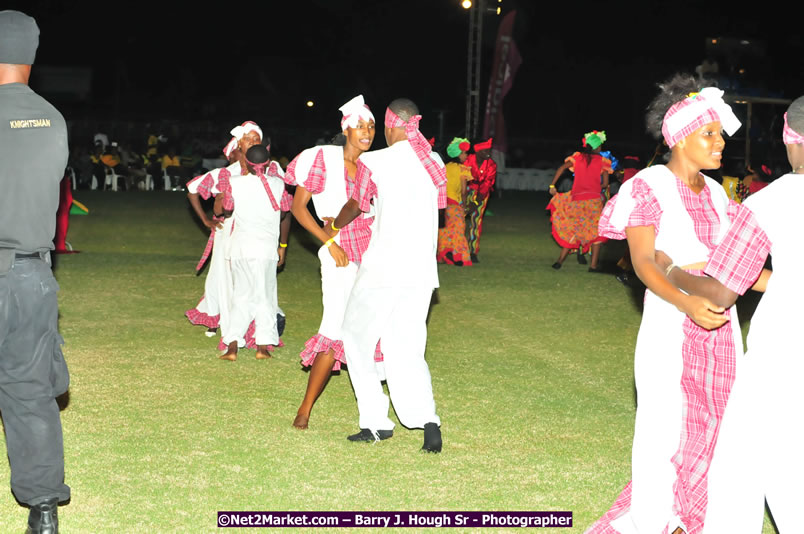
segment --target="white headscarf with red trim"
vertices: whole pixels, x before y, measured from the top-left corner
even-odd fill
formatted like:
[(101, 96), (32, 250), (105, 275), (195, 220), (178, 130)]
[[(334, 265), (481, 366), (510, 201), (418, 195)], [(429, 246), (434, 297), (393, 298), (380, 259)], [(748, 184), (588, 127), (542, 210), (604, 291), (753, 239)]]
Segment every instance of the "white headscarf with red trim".
[(252, 131), (257, 132), (262, 140), (263, 136), (263, 132), (259, 126), (252, 121), (246, 121), (240, 125), (233, 128), (230, 132), (234, 139), (239, 140), (243, 138), (243, 136)]
[(741, 123), (730, 107), (723, 99), (723, 91), (714, 87), (703, 88), (699, 93), (692, 93), (684, 100), (673, 105), (665, 114), (662, 126), (662, 133), (666, 143), (671, 148), (694, 131), (712, 122), (720, 121), (724, 131), (729, 135), (733, 135), (740, 127)]
[(358, 95), (339, 108), (343, 115), (341, 122), (341, 129), (346, 131), (346, 128), (356, 128), (360, 120), (369, 121), (376, 121), (374, 116), (369, 108), (365, 103), (362, 95)]

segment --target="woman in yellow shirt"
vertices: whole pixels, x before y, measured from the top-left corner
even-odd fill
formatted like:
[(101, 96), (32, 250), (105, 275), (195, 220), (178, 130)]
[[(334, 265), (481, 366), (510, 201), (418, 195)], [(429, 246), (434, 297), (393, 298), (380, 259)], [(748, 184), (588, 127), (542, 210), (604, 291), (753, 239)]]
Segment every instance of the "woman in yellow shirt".
[(447, 184), (447, 206), (445, 212), (446, 225), (438, 230), (437, 262), (461, 266), (468, 266), (472, 265), (469, 248), (465, 233), (466, 182), (473, 179), (470, 168), (463, 163), (467, 160), (470, 140), (456, 137), (451, 141), (446, 150), (448, 156), (452, 159), (446, 164)]

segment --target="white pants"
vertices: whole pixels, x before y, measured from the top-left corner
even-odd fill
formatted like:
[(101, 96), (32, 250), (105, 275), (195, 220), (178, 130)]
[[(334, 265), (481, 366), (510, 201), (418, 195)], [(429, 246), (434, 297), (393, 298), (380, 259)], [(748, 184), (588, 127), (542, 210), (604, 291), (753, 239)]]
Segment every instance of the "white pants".
[(223, 342), (227, 345), (236, 340), (239, 348), (245, 346), (245, 335), (251, 320), (255, 321), (255, 340), (258, 345), (277, 345), (279, 341), (276, 322), (276, 317), (278, 309), (276, 275), (277, 261), (260, 258), (232, 258), (230, 262), (233, 282), (233, 292), (227, 328), (222, 330)]
[(388, 418), (389, 400), (385, 394), (374, 364), (374, 353), (377, 342), (381, 338), (385, 366), (386, 380), (395, 411), (401, 423), (408, 428), (422, 428), (425, 424), (433, 422), (440, 425), (440, 420), (436, 414), (429, 369), (424, 357), (427, 336), (426, 321), (432, 294), (432, 288), (364, 288), (358, 280), (353, 289), (347, 305), (343, 326), (343, 340), (349, 375), (357, 399), (359, 414), (359, 427), (374, 430), (392, 430), (395, 424)]
[(342, 340), (342, 329), (347, 303), (354, 285), (359, 265), (351, 261), (346, 267), (337, 267), (327, 248), (322, 246), (317, 253), (321, 263), (322, 295), (323, 310), (322, 319), (318, 332), (331, 340)]
[(709, 498), (704, 533), (760, 533), (763, 527), (765, 499), (780, 534), (796, 533), (802, 530), (799, 508), (804, 500), (804, 455), (802, 451), (802, 439), (801, 408), (804, 404), (804, 394), (800, 382), (804, 368), (801, 356), (792, 349), (748, 351), (735, 381), (724, 418), (709, 475)]

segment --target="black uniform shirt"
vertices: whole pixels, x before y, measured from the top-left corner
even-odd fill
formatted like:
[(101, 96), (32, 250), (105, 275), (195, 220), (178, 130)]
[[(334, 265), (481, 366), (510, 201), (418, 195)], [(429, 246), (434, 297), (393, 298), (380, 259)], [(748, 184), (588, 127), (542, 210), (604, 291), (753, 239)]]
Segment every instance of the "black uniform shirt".
[(60, 194), (60, 182), (63, 177), (68, 158), (67, 130), (65, 120), (59, 111), (25, 84), (13, 83), (0, 85), (0, 248), (10, 248), (21, 252), (32, 253), (54, 249), (53, 241)]

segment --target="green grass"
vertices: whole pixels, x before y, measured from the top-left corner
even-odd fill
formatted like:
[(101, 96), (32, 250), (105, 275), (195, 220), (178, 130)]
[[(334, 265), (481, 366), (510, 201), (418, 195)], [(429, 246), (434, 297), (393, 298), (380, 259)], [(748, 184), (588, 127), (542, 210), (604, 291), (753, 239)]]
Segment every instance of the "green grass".
[[(347, 443), (345, 436), (357, 430), (357, 411), (347, 371), (334, 376), (313, 411), (309, 430), (301, 432), (290, 427), (308, 380), (297, 359), (304, 341), (317, 330), (321, 312), (318, 262), (307, 234), (295, 226), (285, 269), (278, 278), (280, 304), (288, 316), (284, 344), (269, 361), (258, 361), (245, 349), (236, 363), (219, 361), (213, 340), (188, 323), (182, 313), (196, 304), (205, 282), (193, 272), (207, 237), (192, 218), (183, 194), (77, 192), (76, 197), (90, 208), (89, 217), (72, 216), (68, 239), (82, 253), (57, 257), (56, 276), (60, 284), (60, 326), (72, 379), (68, 404), (63, 413), (67, 482), (73, 490), (72, 502), (60, 509), (62, 532), (214, 532), (217, 510), (434, 510), (572, 510), (575, 529), (544, 529), (548, 532), (580, 532), (606, 511), (629, 478), (634, 413), (633, 348), (640, 318), (639, 299), (609, 275), (591, 274), (570, 258), (559, 272), (550, 268), (559, 251), (549, 234), (546, 195), (514, 193), (493, 201), (494, 216), (485, 220), (480, 263), (470, 268), (439, 266), (441, 287), (430, 315), (427, 355), (445, 444), (442, 455), (420, 454), (422, 431), (398, 427), (392, 439), (373, 445)], [(27, 512), (7, 493), (0, 501), (0, 532), (21, 531)], [(604, 248), (604, 260), (614, 261), (620, 250), (616, 243)], [(1, 462), (0, 480), (9, 481), (8, 463)]]

